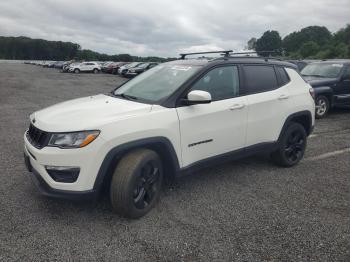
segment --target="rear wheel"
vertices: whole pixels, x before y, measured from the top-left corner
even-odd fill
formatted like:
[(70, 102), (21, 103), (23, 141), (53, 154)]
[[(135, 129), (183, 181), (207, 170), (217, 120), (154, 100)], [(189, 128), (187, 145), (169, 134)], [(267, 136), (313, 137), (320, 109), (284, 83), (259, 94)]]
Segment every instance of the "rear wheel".
[(281, 139), (279, 149), (272, 154), (272, 158), (276, 164), (285, 167), (290, 167), (295, 165), (303, 158), (306, 147), (307, 141), (307, 135), (305, 129), (301, 124), (297, 123), (291, 123), (288, 127)]
[(110, 192), (111, 203), (114, 211), (123, 216), (131, 218), (138, 218), (148, 213), (155, 205), (159, 199), (163, 176), (163, 170), (162, 163), (158, 155), (154, 151), (146, 149), (138, 149), (140, 150), (132, 151), (123, 157), (116, 168), (111, 181)]
[(93, 71), (94, 74), (97, 74), (99, 71), (96, 67)]
[(325, 96), (318, 96), (316, 99), (315, 103), (316, 105), (316, 112), (315, 117), (319, 119), (325, 117), (327, 114), (330, 108), (330, 104), (329, 99)]

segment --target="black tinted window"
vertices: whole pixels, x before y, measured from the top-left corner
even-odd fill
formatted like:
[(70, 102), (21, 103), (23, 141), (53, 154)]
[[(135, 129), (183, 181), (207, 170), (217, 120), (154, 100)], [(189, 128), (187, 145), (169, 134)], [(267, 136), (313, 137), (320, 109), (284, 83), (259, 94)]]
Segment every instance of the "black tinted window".
[(345, 71), (343, 76), (344, 80), (350, 80), (350, 66), (348, 66)]
[(245, 65), (244, 67), (245, 85), (248, 92), (249, 93), (256, 93), (268, 91), (277, 88), (277, 81), (275, 71), (273, 67), (274, 66), (256, 65)]
[(289, 77), (287, 73), (283, 67), (276, 67), (277, 72), (279, 75), (279, 86), (282, 86), (286, 84), (290, 81)]
[(191, 90), (201, 90), (206, 91), (210, 93), (213, 101), (216, 101), (231, 98), (239, 95), (239, 81), (238, 70), (237, 66), (228, 66), (226, 67), (222, 67), (216, 68), (210, 71), (198, 81), (194, 84)]

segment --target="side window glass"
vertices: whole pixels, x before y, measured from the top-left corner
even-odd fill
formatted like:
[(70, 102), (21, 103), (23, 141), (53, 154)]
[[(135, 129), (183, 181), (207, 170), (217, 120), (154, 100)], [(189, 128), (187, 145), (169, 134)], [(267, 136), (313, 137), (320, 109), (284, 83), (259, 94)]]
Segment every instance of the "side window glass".
[(210, 93), (212, 97), (212, 101), (222, 100), (235, 97), (239, 95), (239, 77), (238, 70), (237, 66), (227, 66), (225, 67), (219, 67), (214, 69), (210, 71), (194, 84), (191, 90), (199, 90), (206, 91)]
[(276, 66), (276, 70), (279, 75), (279, 86), (283, 86), (290, 82), (290, 79), (286, 71), (283, 67), (278, 66), (277, 68)]
[(244, 73), (246, 89), (247, 89), (249, 94), (251, 94), (270, 91), (276, 89), (277, 87), (277, 80), (275, 71), (273, 66), (261, 65), (245, 65), (244, 68)]
[(347, 66), (347, 68), (345, 70), (343, 77), (344, 80), (350, 80), (350, 66)]

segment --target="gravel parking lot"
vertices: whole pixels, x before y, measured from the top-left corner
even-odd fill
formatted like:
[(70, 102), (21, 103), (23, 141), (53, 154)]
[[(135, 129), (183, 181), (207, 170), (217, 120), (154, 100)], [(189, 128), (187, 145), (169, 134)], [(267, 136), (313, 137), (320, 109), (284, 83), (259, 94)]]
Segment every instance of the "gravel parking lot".
[(28, 117), (33, 111), (69, 99), (109, 91), (124, 80), (118, 76), (102, 74), (63, 74), (55, 70), (29, 65), (0, 63), (0, 128), (2, 135), (0, 139), (0, 168), (1, 172), (0, 195), (0, 261), (17, 260), (23, 261), (54, 260), (176, 261), (350, 261), (350, 109), (335, 110), (327, 119), (317, 121), (315, 131), (310, 138), (305, 158), (297, 167), (286, 169), (276, 167), (263, 156), (250, 158), (214, 167), (177, 180), (175, 184), (164, 188), (161, 201), (146, 217), (132, 221), (123, 219), (112, 213), (108, 200), (103, 198), (94, 203), (84, 202), (71, 202), (50, 199), (40, 196), (31, 181), (23, 163), (23, 134), (29, 124)]

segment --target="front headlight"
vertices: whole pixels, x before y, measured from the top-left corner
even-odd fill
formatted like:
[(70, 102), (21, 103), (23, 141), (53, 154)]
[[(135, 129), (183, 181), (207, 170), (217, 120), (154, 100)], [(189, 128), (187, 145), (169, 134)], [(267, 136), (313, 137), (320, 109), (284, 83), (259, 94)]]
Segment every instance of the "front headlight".
[(80, 148), (85, 146), (89, 144), (97, 138), (100, 132), (101, 131), (95, 130), (93, 131), (83, 131), (79, 132), (63, 133), (56, 133), (52, 134), (48, 144), (48, 146), (53, 146), (63, 148)]

